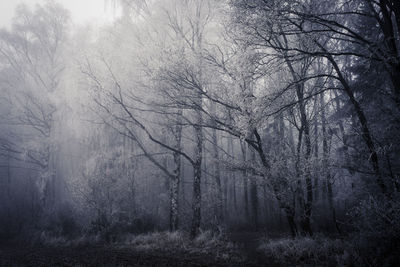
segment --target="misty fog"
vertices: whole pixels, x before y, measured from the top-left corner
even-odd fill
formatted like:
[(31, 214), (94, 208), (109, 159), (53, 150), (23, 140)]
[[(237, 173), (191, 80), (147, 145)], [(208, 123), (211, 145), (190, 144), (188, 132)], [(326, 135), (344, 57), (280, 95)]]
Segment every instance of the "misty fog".
[(0, 27), (0, 266), (394, 266), (400, 262), (400, 3), (396, 0), (279, 0), (120, 0), (78, 1), (56, 0), (20, 1), (2, 0)]

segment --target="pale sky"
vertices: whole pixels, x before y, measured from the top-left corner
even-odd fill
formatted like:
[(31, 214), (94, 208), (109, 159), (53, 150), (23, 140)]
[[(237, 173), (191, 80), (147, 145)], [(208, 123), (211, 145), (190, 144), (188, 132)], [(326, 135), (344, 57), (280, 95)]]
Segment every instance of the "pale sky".
[[(70, 10), (73, 22), (77, 24), (80, 24), (88, 22), (102, 23), (106, 22), (110, 22), (117, 16), (117, 12), (113, 8), (111, 4), (105, 5), (105, 0), (58, 0), (57, 2), (61, 3), (65, 7)], [(12, 17), (13, 17), (15, 7), (20, 3), (24, 3), (28, 5), (33, 7), (37, 3), (43, 3), (43, 0), (0, 0), (0, 28), (10, 26)]]

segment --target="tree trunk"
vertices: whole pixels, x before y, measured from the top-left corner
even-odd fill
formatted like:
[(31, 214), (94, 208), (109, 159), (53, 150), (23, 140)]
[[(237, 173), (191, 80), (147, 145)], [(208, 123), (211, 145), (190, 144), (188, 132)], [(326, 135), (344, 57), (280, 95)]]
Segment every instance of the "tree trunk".
[(313, 190), (311, 174), (310, 166), (311, 148), (310, 133), (309, 124), (305, 114), (305, 109), (303, 106), (303, 116), (302, 114), (303, 119), (305, 143), (306, 150), (305, 155), (305, 174), (306, 194), (307, 196), (304, 208), (305, 208), (304, 213), (303, 221), (304, 231), (311, 235), (312, 235), (311, 224), (310, 222), (311, 218), (312, 207), (313, 199)]
[[(191, 238), (194, 238), (198, 234), (200, 226), (201, 220), (201, 181), (202, 169), (201, 171), (202, 166), (203, 140), (202, 119), (202, 115), (199, 110), (196, 115), (197, 117), (197, 125), (194, 126), (194, 128), (196, 139), (196, 144), (194, 153), (195, 157), (194, 164), (193, 163), (194, 173), (193, 190), (192, 207), (193, 215), (190, 234)], [(202, 105), (201, 96), (200, 96), (200, 105)]]
[[(348, 143), (346, 134), (345, 129), (341, 120), (339, 120), (338, 123), (339, 129), (342, 137), (344, 156), (345, 162), (349, 162), (350, 160)], [(336, 110), (339, 112), (341, 110), (340, 99), (339, 101), (339, 96), (336, 90), (334, 90), (334, 98), (336, 106)], [(354, 174), (354, 173), (351, 169), (349, 173)], [(320, 98), (323, 98), (323, 95), (321, 95)], [(319, 101), (323, 101), (323, 99), (322, 99)], [(325, 110), (322, 111), (325, 112)]]
[[(305, 164), (304, 173), (306, 189), (306, 200), (304, 203), (304, 209), (303, 213), (301, 217), (301, 224), (304, 232), (312, 235), (311, 223), (310, 222), (312, 210), (313, 194), (313, 190), (311, 174), (310, 166), (311, 150), (310, 128), (309, 123), (307, 116), (306, 109), (306, 104), (304, 100), (304, 82), (297, 82), (295, 85), (299, 104), (299, 108), (301, 123), (301, 129), (304, 133), (305, 145), (305, 156), (304, 154)], [(285, 56), (286, 62), (288, 66), (292, 76), (294, 82), (306, 76), (307, 66), (302, 66), (300, 77), (298, 75), (295, 71), (290, 60)], [(301, 150), (298, 146), (298, 157), (300, 156)], [(302, 192), (298, 192), (302, 195), (299, 196), (303, 199)], [(301, 142), (301, 137), (299, 134), (299, 142)]]
[[(319, 156), (318, 129), (318, 120), (319, 119), (315, 118), (314, 123), (314, 173), (314, 200), (317, 202), (319, 198), (319, 174), (320, 176), (319, 169)], [(318, 100), (316, 97), (315, 101), (315, 105), (314, 110), (318, 110)]]
[(223, 195), (221, 181), (220, 169), (219, 158), (218, 141), (216, 129), (215, 128), (212, 130), (213, 150), (214, 170), (214, 175), (217, 188), (217, 194), (216, 213), (217, 223), (220, 224), (223, 220)]
[(323, 92), (320, 96), (321, 113), (321, 117), (323, 145), (323, 168), (322, 166), (323, 171), (326, 181), (325, 181), (327, 188), (327, 196), (329, 207), (331, 211), (332, 216), (332, 220), (335, 226), (336, 230), (340, 233), (341, 233), (336, 217), (336, 213), (334, 205), (333, 197), (332, 182), (332, 177), (330, 172), (329, 161), (329, 153), (328, 140), (326, 128), (326, 124), (325, 105), (324, 95)]
[(296, 225), (295, 220), (295, 216), (294, 212), (290, 211), (291, 210), (286, 210), (287, 218), (291, 234), (292, 238), (295, 238), (298, 234), (297, 226)]
[[(249, 220), (249, 216), (250, 216), (249, 212), (248, 189), (248, 178), (247, 171), (243, 171), (242, 175), (243, 175), (243, 196), (244, 204), (245, 216), (247, 223)], [(246, 162), (247, 160), (247, 151), (246, 146), (244, 142), (241, 142), (241, 146), (243, 161)]]
[(267, 182), (265, 178), (264, 178), (262, 187), (263, 191), (263, 195), (264, 213), (265, 217), (264, 215), (265, 222), (267, 222), (270, 215), (271, 214), (270, 205), (268, 201), (269, 200), (267, 192)]
[[(173, 152), (174, 165), (175, 169), (173, 171), (173, 176), (171, 177), (170, 192), (170, 231), (174, 231), (178, 230), (179, 224), (179, 191), (181, 172), (181, 156), (179, 153)], [(179, 109), (177, 121), (177, 124), (174, 128), (175, 148), (177, 151), (181, 151), (181, 146), (182, 130), (181, 121), (182, 111)]]
[(179, 194), (180, 172), (180, 156), (175, 153), (174, 154), (174, 160), (175, 164), (174, 175), (171, 179), (170, 192), (170, 231), (174, 231), (178, 230), (179, 216)]
[[(229, 175), (231, 181), (232, 187), (232, 194), (234, 209), (236, 213), (237, 211), (237, 206), (236, 189), (236, 177), (235, 172), (231, 171)], [(230, 137), (228, 139), (228, 151), (229, 155), (234, 155), (233, 143), (233, 139), (234, 138)]]
[(238, 208), (237, 197), (236, 180), (236, 176), (234, 172), (232, 172), (232, 176), (233, 188), (233, 193), (232, 191), (233, 199), (234, 209), (237, 214)]
[[(257, 230), (258, 228), (258, 191), (256, 178), (253, 175), (250, 179), (250, 197), (251, 201), (252, 219), (252, 223), (255, 229)], [(255, 157), (255, 152), (250, 147), (250, 153), (251, 161), (254, 162), (255, 162), (256, 158)]]

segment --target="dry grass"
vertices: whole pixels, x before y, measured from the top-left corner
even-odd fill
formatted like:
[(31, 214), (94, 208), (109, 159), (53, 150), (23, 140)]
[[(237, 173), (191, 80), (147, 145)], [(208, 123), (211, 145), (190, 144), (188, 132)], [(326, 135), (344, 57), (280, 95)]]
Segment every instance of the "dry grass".
[(289, 266), (350, 266), (354, 263), (354, 253), (348, 243), (342, 240), (319, 237), (314, 238), (304, 237), (300, 237), (295, 239), (287, 238), (283, 238), (275, 240), (268, 240), (262, 241), (258, 249), (266, 258), (278, 265)]
[[(164, 253), (174, 255), (181, 254), (190, 255), (196, 257), (205, 256), (214, 258), (217, 260), (226, 260), (238, 262), (244, 261), (242, 255), (232, 243), (228, 241), (222, 236), (213, 235), (210, 231), (201, 232), (195, 239), (191, 240), (187, 233), (178, 231), (174, 232), (156, 232), (136, 235), (130, 234), (122, 236), (118, 238), (108, 246), (119, 249), (131, 249), (135, 251), (146, 253)], [(37, 238), (36, 242), (46, 246), (55, 247), (79, 247), (105, 245), (101, 237), (97, 235), (83, 236), (76, 239), (70, 240), (63, 237), (55, 237), (44, 232)]]

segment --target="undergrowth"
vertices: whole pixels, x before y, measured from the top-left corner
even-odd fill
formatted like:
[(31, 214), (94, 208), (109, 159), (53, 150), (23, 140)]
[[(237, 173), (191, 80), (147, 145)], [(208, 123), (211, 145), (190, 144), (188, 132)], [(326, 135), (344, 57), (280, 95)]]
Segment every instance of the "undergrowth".
[[(223, 234), (216, 235), (209, 231), (202, 231), (194, 240), (190, 239), (188, 233), (177, 231), (175, 232), (156, 232), (136, 235), (129, 234), (115, 238), (114, 242), (105, 245), (115, 248), (129, 248), (138, 251), (149, 253), (164, 253), (175, 255), (185, 254), (196, 255), (206, 255), (217, 259), (226, 260), (237, 262), (241, 262), (243, 257), (234, 245), (226, 239)], [(54, 237), (44, 232), (37, 238), (36, 243), (47, 246), (61, 246), (65, 247), (90, 246), (104, 245), (102, 237), (98, 235), (90, 235), (84, 236), (74, 239), (67, 239), (63, 237)]]
[(358, 258), (350, 243), (340, 239), (334, 239), (318, 236), (313, 238), (307, 237), (299, 237), (294, 239), (288, 238), (284, 238), (273, 240), (262, 240), (258, 248), (259, 252), (269, 261), (280, 266), (357, 266)]

